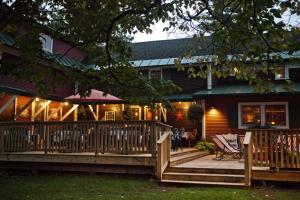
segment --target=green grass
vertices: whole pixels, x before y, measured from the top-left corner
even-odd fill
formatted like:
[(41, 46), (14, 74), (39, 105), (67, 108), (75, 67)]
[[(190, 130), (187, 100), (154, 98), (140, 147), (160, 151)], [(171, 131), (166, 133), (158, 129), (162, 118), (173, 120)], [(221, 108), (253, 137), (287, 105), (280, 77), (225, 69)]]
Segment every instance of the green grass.
[(167, 200), (186, 199), (191, 200), (195, 199), (212, 200), (219, 200), (224, 199), (228, 200), (269, 199), (282, 199), (287, 200), (300, 199), (300, 190), (258, 189), (239, 189), (208, 187), (164, 187), (156, 183), (153, 179), (147, 178), (110, 176), (90, 176), (68, 175), (53, 175), (44, 176), (40, 175), (38, 176), (12, 177), (0, 177), (0, 200), (24, 200), (28, 199), (33, 200), (63, 200), (74, 199), (79, 200), (120, 199), (130, 199), (134, 200), (153, 199)]

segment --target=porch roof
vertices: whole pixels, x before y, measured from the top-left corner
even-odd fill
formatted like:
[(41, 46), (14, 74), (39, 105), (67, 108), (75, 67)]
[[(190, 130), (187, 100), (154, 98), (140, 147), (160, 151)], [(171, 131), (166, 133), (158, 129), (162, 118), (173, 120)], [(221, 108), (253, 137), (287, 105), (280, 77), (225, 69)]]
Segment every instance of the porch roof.
[(167, 99), (171, 101), (192, 101), (194, 99), (192, 94), (173, 94), (175, 95), (171, 95), (164, 97)]
[[(237, 95), (256, 94), (261, 94), (256, 91), (254, 87), (247, 85), (228, 85), (226, 86), (217, 86), (210, 90), (200, 90), (194, 93), (193, 96), (196, 97), (215, 96), (224, 96)], [(272, 94), (283, 94), (287, 93), (291, 94), (296, 93), (300, 93), (300, 83), (295, 83), (293, 86), (291, 91), (285, 89), (285, 85), (283, 84), (275, 84), (274, 87), (274, 92), (269, 93)]]

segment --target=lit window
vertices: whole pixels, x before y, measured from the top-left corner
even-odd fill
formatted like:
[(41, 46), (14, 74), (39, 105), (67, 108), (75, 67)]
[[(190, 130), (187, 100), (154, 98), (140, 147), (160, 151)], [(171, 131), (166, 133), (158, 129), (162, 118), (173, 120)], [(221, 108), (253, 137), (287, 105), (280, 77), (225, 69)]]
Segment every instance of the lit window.
[(140, 120), (140, 108), (136, 107), (131, 107), (132, 120)]
[(115, 121), (116, 113), (115, 111), (106, 111), (105, 114), (105, 121)]
[(288, 126), (288, 103), (286, 102), (254, 102), (252, 103), (239, 103), (239, 128), (253, 128), (261, 126), (262, 127), (286, 128), (290, 128)]
[(162, 74), (161, 70), (150, 70), (149, 73), (150, 73), (149, 76), (150, 79), (156, 79), (161, 80), (162, 78)]
[(260, 105), (244, 105), (241, 107), (242, 125), (243, 126), (256, 125), (260, 125), (261, 123), (261, 110)]
[(279, 67), (276, 69), (275, 76), (275, 80), (280, 80), (289, 79), (289, 77), (288, 68), (283, 67)]
[(41, 34), (40, 39), (42, 43), (42, 48), (44, 51), (53, 52), (53, 40), (50, 36), (43, 34)]
[(268, 125), (275, 126), (286, 126), (286, 109), (285, 105), (266, 105), (265, 109), (266, 115), (266, 124)]

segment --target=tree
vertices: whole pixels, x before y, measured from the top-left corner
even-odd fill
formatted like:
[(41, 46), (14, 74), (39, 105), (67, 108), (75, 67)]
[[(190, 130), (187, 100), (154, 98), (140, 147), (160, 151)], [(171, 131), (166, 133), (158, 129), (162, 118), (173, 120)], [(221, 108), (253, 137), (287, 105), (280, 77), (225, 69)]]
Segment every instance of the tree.
[[(93, 87), (100, 87), (105, 92), (110, 93), (135, 102), (148, 104), (177, 89), (170, 81), (152, 81), (142, 77), (130, 64), (130, 49), (128, 45), (130, 41), (130, 35), (137, 31), (151, 32), (150, 25), (160, 20), (169, 22), (169, 26), (165, 30), (177, 29), (186, 32), (191, 32), (198, 43), (182, 57), (190, 57), (198, 48), (207, 49), (215, 56), (199, 58), (200, 67), (190, 67), (188, 70), (191, 77), (206, 76), (208, 63), (213, 63), (212, 73), (220, 77), (235, 73), (237, 78), (248, 80), (251, 84), (262, 87), (259, 91), (266, 91), (270, 90), (269, 84), (261, 84), (269, 81), (267, 75), (275, 70), (272, 65), (273, 61), (282, 62), (280, 52), (285, 51), (291, 53), (299, 49), (299, 28), (299, 22), (292, 23), (282, 20), (284, 15), (288, 13), (293, 17), (299, 17), (300, 8), (298, 0), (160, 0), (108, 0), (104, 1), (76, 0), (3, 0), (0, 5), (0, 32), (9, 32), (17, 36), (15, 45), (21, 53), (21, 60), (17, 63), (2, 63), (1, 73), (11, 74), (20, 78), (28, 79), (37, 83), (41, 90), (46, 90), (44, 76), (56, 78), (56, 73), (49, 68), (40, 67), (39, 58), (41, 54), (41, 47), (40, 34), (45, 32), (52, 36), (64, 38), (89, 54), (88, 61), (96, 65), (96, 69), (82, 69), (78, 71), (70, 71), (63, 78), (79, 82), (80, 94), (86, 95), (86, 91)], [(21, 35), (15, 33), (19, 27), (25, 27), (29, 30)], [(210, 43), (203, 46), (203, 38), (207, 39), (207, 35), (210, 39)], [(183, 69), (178, 58), (178, 68)], [(62, 57), (72, 49), (70, 48)]]
[[(205, 50), (215, 56), (208, 56), (199, 58), (200, 67), (190, 67), (188, 70), (190, 77), (205, 77), (209, 69), (208, 66), (212, 65), (212, 73), (218, 77), (226, 77), (231, 74), (235, 74), (236, 78), (246, 80), (256, 88), (260, 92), (268, 92), (273, 90), (270, 75), (279, 69), (275, 66), (283, 62), (283, 57), (299, 50), (300, 46), (300, 34), (299, 30), (300, 20), (300, 2), (297, 0), (218, 0), (214, 1), (206, 0), (195, 0), (185, 1), (177, 0), (175, 6), (172, 17), (169, 18), (170, 24), (165, 30), (177, 29), (194, 35), (196, 45), (184, 57), (189, 57), (200, 48)], [(184, 69), (180, 64), (180, 58), (178, 64), (179, 68)]]

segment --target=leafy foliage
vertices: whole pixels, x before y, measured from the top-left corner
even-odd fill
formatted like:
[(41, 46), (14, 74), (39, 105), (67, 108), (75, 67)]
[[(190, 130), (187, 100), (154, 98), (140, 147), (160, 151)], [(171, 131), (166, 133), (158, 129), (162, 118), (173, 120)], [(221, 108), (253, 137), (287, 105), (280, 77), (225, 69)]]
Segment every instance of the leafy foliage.
[(205, 141), (199, 141), (195, 146), (195, 148), (199, 149), (201, 151), (205, 151), (211, 153), (211, 154), (215, 152), (215, 145), (213, 143)]
[(204, 113), (203, 114), (203, 110), (202, 106), (201, 106), (197, 104), (192, 104), (189, 108), (187, 113), (187, 117), (188, 119), (197, 123), (200, 122)]
[[(84, 96), (88, 94), (91, 88), (101, 88), (104, 92), (113, 94), (132, 102), (144, 104), (153, 104), (154, 99), (164, 102), (163, 96), (178, 90), (176, 86), (168, 81), (153, 81), (143, 78), (136, 70), (131, 67), (130, 58), (130, 49), (128, 44), (131, 40), (130, 36), (138, 31), (151, 33), (150, 25), (159, 21), (168, 22), (169, 26), (165, 27), (166, 31), (179, 31), (193, 35), (195, 40), (190, 51), (176, 61), (179, 69), (185, 69), (181, 63), (181, 58), (190, 57), (198, 50), (204, 50), (214, 56), (204, 56), (198, 58), (199, 65), (188, 67), (189, 77), (206, 77), (210, 69), (216, 77), (226, 77), (232, 73), (239, 79), (247, 80), (251, 84), (255, 86), (259, 92), (272, 91), (272, 84), (270, 76), (277, 70), (276, 65), (283, 62), (282, 53), (289, 54), (300, 49), (299, 15), (300, 11), (300, 3), (296, 0), (193, 0), (173, 0), (167, 1), (159, 0), (143, 1), (125, 0), (93, 1), (81, 0), (67, 0), (63, 1), (41, 0), (30, 1), (18, 0), (5, 0), (0, 3), (0, 31), (11, 33), (17, 40), (14, 46), (20, 50), (20, 59), (14, 63), (7, 63), (2, 58), (0, 73), (7, 74), (34, 82), (44, 94), (49, 93), (47, 86), (58, 86), (68, 81), (77, 81), (79, 85), (79, 93)], [(75, 47), (82, 49), (89, 55), (85, 61), (96, 65), (96, 69), (65, 70), (63, 76), (56, 76), (55, 68), (64, 69), (48, 62), (41, 61), (42, 48), (39, 38), (41, 33), (46, 33), (54, 37), (63, 39), (72, 43), (74, 47), (69, 48), (62, 57)], [(291, 17), (283, 17), (287, 15)]]

